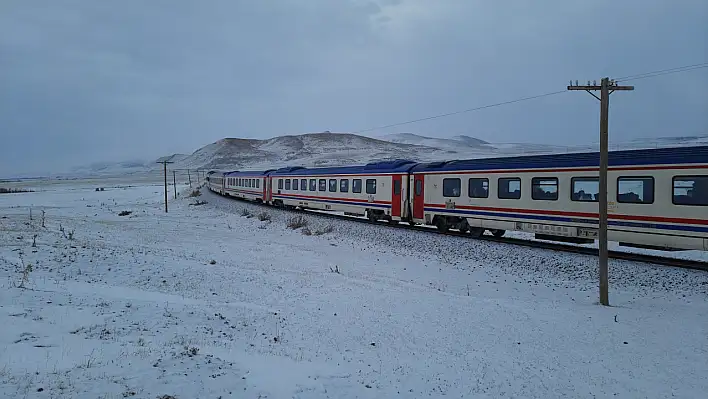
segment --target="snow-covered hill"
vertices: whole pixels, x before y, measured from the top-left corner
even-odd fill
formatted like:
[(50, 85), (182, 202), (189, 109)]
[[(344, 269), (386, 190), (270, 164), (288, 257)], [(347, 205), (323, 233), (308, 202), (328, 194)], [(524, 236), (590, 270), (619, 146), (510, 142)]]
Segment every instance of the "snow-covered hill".
[(451, 156), (450, 152), (444, 149), (426, 146), (397, 143), (352, 134), (324, 132), (292, 136), (282, 136), (266, 140), (226, 138), (201, 148), (175, 163), (181, 168), (233, 169), (297, 165), (314, 166), (339, 165), (397, 158), (421, 159), (432, 157), (442, 158)]
[(492, 150), (495, 148), (487, 142), (476, 138), (463, 135), (459, 135), (448, 138), (436, 138), (423, 136), (410, 133), (398, 133), (394, 134), (384, 135), (380, 137), (383, 140), (396, 143), (427, 146), (456, 152), (467, 149), (485, 149)]

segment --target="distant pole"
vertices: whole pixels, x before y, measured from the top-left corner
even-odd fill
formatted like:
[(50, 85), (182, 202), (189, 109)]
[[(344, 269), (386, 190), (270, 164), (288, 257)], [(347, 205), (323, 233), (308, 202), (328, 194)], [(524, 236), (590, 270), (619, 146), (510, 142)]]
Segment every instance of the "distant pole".
[(167, 164), (170, 164), (174, 162), (166, 161), (160, 161), (156, 163), (160, 163), (163, 164), (164, 170), (164, 189), (165, 209), (166, 214), (168, 211), (168, 193), (167, 172)]
[[(573, 85), (571, 80), (571, 85), (566, 88), (569, 90), (584, 90), (599, 100), (601, 104), (600, 115), (600, 149), (599, 182), (599, 232), (598, 236), (599, 242), (599, 272), (600, 280), (599, 284), (600, 296), (600, 303), (605, 306), (609, 306), (608, 283), (608, 203), (607, 199), (608, 177), (608, 140), (609, 97), (611, 93), (617, 90), (623, 90), (625, 91), (634, 90), (634, 86), (618, 86), (616, 82), (606, 77), (601, 79), (601, 83), (599, 86), (594, 83), (581, 86), (577, 84)], [(592, 92), (600, 90), (601, 95), (599, 98)]]
[(190, 170), (188, 169), (187, 169), (188, 175), (189, 185), (191, 189), (192, 185)]
[(197, 185), (200, 186), (200, 171), (198, 168), (196, 172), (197, 178)]
[(177, 194), (176, 177), (176, 172), (177, 171), (173, 170), (173, 185), (174, 195), (174, 199), (177, 199)]

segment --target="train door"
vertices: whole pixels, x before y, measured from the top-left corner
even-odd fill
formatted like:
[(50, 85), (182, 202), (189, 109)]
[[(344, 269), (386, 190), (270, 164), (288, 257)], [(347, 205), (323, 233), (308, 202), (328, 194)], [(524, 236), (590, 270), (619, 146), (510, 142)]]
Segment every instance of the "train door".
[(268, 177), (267, 178), (267, 187), (268, 185), (266, 196), (267, 200), (265, 201), (270, 202), (272, 201), (272, 180), (273, 180), (271, 176), (270, 176)]
[(392, 178), (393, 182), (392, 187), (392, 203), (391, 216), (400, 218), (401, 216), (402, 179), (402, 175), (393, 175)]
[(414, 177), (413, 202), (413, 219), (424, 219), (424, 174), (415, 174)]
[(267, 182), (268, 178), (266, 177), (262, 179), (262, 200), (265, 202), (267, 202)]

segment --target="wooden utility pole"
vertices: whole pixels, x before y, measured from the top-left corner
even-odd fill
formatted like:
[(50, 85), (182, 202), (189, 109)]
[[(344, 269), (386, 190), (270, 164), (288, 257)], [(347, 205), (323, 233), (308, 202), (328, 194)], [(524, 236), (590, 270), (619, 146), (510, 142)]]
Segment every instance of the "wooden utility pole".
[(168, 210), (168, 193), (167, 172), (167, 164), (170, 164), (174, 162), (166, 161), (159, 161), (156, 163), (159, 163), (163, 164), (164, 168), (164, 189), (165, 207), (165, 211), (167, 214)]
[(177, 199), (177, 195), (176, 178), (176, 172), (177, 171), (173, 170), (173, 183), (174, 197), (175, 201)]
[[(599, 284), (600, 296), (600, 303), (605, 306), (609, 306), (608, 281), (608, 200), (607, 196), (608, 180), (608, 140), (609, 97), (611, 93), (617, 90), (621, 90), (625, 91), (634, 90), (634, 86), (618, 86), (615, 81), (606, 77), (601, 79), (601, 84), (598, 86), (595, 81), (591, 84), (588, 80), (588, 85), (578, 85), (578, 82), (572, 83), (566, 88), (569, 90), (582, 90), (587, 92), (600, 101), (600, 154), (599, 177), (599, 232), (598, 236), (599, 242), (599, 272), (600, 280)], [(592, 91), (600, 91), (599, 99)]]
[(188, 174), (188, 178), (190, 189), (192, 186), (192, 184), (190, 171), (191, 170), (187, 169)]

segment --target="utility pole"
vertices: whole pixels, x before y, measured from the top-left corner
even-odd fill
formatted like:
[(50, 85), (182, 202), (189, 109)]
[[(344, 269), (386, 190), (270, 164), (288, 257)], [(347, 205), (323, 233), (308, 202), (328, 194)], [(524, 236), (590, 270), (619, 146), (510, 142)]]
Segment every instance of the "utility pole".
[[(598, 236), (599, 242), (599, 272), (600, 280), (599, 284), (600, 296), (600, 303), (605, 306), (609, 306), (608, 283), (608, 200), (607, 196), (608, 180), (608, 137), (609, 97), (611, 93), (618, 90), (627, 91), (635, 90), (633, 86), (618, 86), (616, 81), (610, 79), (606, 77), (601, 79), (601, 84), (598, 86), (595, 81), (592, 84), (588, 81), (587, 85), (578, 85), (577, 79), (574, 86), (572, 80), (567, 89), (572, 91), (582, 90), (587, 92), (600, 101), (600, 154), (599, 177), (599, 232)], [(600, 91), (599, 99), (592, 91)]]
[(174, 198), (176, 201), (177, 197), (176, 178), (176, 172), (177, 171), (173, 170), (173, 182)]
[(192, 184), (190, 171), (191, 170), (187, 169), (188, 174), (188, 178), (190, 189), (192, 186)]
[(167, 164), (170, 164), (174, 162), (166, 161), (159, 161), (156, 163), (159, 163), (163, 164), (164, 168), (164, 189), (165, 207), (165, 211), (167, 214), (168, 210), (168, 193), (167, 172)]

